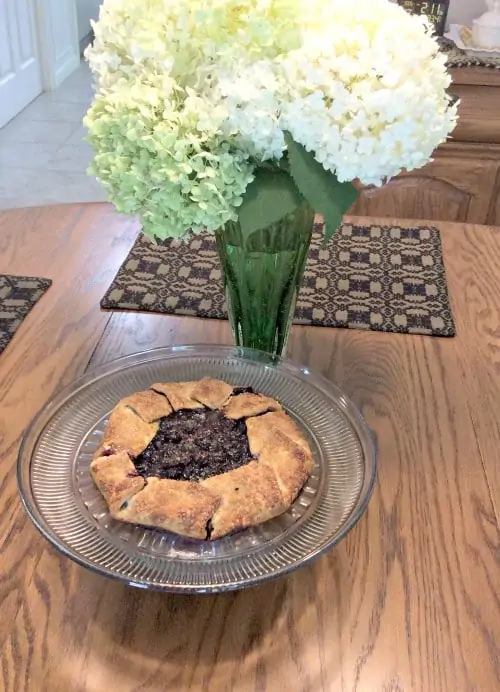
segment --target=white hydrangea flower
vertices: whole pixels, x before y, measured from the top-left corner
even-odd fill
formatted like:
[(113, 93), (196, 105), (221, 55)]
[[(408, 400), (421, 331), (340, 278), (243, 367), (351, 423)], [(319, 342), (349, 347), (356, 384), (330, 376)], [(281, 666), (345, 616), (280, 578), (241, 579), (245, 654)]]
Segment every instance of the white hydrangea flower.
[(229, 73), (220, 75), (207, 98), (216, 103), (221, 103), (227, 112), (223, 127), (224, 132), (229, 136), (234, 136), (243, 148), (247, 149), (251, 156), (259, 160), (280, 159), (285, 148), (284, 134), (279, 122), (280, 105), (277, 97), (278, 83), (275, 66), (268, 60), (261, 60), (240, 69), (237, 74)]
[(423, 166), (451, 132), (456, 121), (456, 106), (450, 106), (446, 91), (451, 79), (426, 21), (385, 0), (127, 0), (103, 0), (99, 22), (94, 24), (95, 42), (86, 53), (96, 80), (97, 96), (85, 122), (96, 154), (92, 172), (107, 186), (111, 199), (121, 211), (141, 214), (146, 233), (181, 236), (190, 228), (215, 230), (237, 216), (237, 209), (257, 166), (284, 158), (286, 131), (341, 181), (361, 180), (365, 184), (379, 185), (399, 172)]
[(379, 185), (402, 170), (412, 170), (427, 162), (438, 144), (445, 140), (456, 122), (456, 107), (450, 107), (446, 89), (451, 81), (445, 69), (445, 59), (437, 51), (437, 45), (422, 19), (405, 13), (401, 9), (382, 0), (358, 1), (337, 0), (322, 7), (323, 31), (305, 29), (302, 46), (283, 57), (282, 66), (290, 87), (287, 94), (284, 86), (280, 124), (299, 142), (342, 181), (357, 179), (366, 184)]

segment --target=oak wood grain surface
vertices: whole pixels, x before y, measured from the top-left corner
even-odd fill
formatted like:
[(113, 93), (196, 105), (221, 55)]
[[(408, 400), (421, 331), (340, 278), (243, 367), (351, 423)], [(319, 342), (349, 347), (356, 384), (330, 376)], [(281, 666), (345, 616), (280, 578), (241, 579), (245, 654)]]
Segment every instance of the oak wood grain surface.
[(362, 410), (376, 438), (379, 454), (379, 480), (367, 513), (345, 540), (313, 565), (270, 584), (234, 594), (202, 597), (165, 595), (128, 588), (78, 567), (52, 549), (30, 524), (16, 496), (14, 469), (19, 440), (31, 417), (55, 390), (86, 370), (121, 355), (162, 345), (200, 342), (231, 343), (226, 322), (152, 315), (100, 312), (98, 302), (138, 232), (133, 222), (116, 216), (107, 205), (74, 206), (6, 212), (0, 215), (0, 271), (47, 276), (55, 282), (26, 320), (0, 359), (0, 602), (1, 690), (16, 692), (136, 692), (140, 691), (257, 692), (287, 689), (291, 692), (493, 692), (500, 689), (500, 431), (498, 420), (500, 392), (500, 229), (440, 222), (449, 284), (458, 331), (455, 340), (321, 328), (293, 327), (290, 357), (319, 371), (341, 386)]

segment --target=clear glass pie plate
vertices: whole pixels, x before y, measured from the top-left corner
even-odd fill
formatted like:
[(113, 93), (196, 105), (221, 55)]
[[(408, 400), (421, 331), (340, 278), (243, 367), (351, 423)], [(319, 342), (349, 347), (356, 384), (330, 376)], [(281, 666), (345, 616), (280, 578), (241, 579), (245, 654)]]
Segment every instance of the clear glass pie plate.
[[(332, 383), (306, 369), (257, 351), (232, 347), (195, 345), (164, 348), (127, 356), (92, 371), (59, 393), (41, 412), (27, 431), (21, 447), (18, 464), (18, 479), (21, 497), (29, 515), (42, 534), (59, 550), (83, 566), (138, 587), (180, 592), (201, 593), (239, 589), (283, 575), (315, 559), (343, 538), (364, 512), (372, 492), (376, 474), (376, 457), (371, 435), (358, 410)], [(89, 474), (90, 461), (99, 444), (109, 413), (121, 398), (159, 382), (196, 380), (207, 376), (218, 378), (238, 386), (251, 386), (257, 391), (278, 399), (302, 429), (310, 444), (315, 460), (314, 472), (289, 512), (261, 525), (216, 541), (197, 541), (171, 534), (117, 522), (110, 517), (107, 507)]]

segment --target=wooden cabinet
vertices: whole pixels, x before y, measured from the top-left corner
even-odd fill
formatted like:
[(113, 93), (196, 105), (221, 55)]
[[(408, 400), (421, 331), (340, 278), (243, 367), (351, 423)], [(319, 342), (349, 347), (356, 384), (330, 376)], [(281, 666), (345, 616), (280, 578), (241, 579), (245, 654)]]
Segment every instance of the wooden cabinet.
[(494, 191), (500, 183), (500, 147), (498, 160), (481, 159), (479, 155), (470, 158), (459, 150), (455, 156), (440, 150), (437, 154), (434, 161), (422, 169), (401, 175), (382, 188), (366, 188), (361, 191), (360, 196), (350, 213), (362, 216), (379, 216), (478, 223), (487, 224), (489, 220)]
[[(400, 175), (382, 188), (364, 188), (349, 214), (363, 216), (392, 217), (437, 221), (450, 221), (500, 225), (500, 76), (485, 68), (464, 69), (453, 71), (454, 83), (452, 90), (461, 97), (460, 119), (451, 141), (445, 144), (436, 151), (434, 161), (422, 169)], [(461, 78), (466, 84), (458, 83)]]

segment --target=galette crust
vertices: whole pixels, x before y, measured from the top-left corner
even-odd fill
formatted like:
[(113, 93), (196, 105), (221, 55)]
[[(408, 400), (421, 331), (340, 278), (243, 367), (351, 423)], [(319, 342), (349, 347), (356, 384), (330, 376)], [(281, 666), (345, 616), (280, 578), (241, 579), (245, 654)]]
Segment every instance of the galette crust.
[(132, 497), (125, 507), (113, 514), (115, 518), (126, 522), (164, 529), (193, 538), (205, 539), (207, 535), (207, 525), (216, 511), (220, 503), (220, 499), (218, 495), (211, 493), (209, 488), (203, 487), (200, 483), (185, 481), (179, 481), (149, 477), (143, 490)]
[(269, 436), (259, 455), (259, 463), (265, 465), (274, 471), (281, 493), (287, 506), (291, 505), (306, 482), (314, 467), (314, 463), (311, 454), (286, 435), (281, 430), (275, 429)]
[(182, 382), (180, 383), (159, 383), (153, 384), (151, 388), (157, 392), (165, 395), (168, 399), (174, 411), (185, 409), (191, 410), (203, 407), (203, 403), (192, 397), (193, 391), (199, 382)]
[(258, 455), (261, 451), (271, 433), (276, 429), (282, 432), (309, 453), (309, 446), (298, 427), (292, 419), (284, 410), (280, 411), (274, 411), (261, 415), (257, 417), (249, 418), (246, 421), (250, 450), (253, 455)]
[(223, 408), (224, 413), (228, 418), (236, 420), (243, 418), (254, 416), (270, 411), (280, 410), (281, 406), (276, 400), (256, 393), (243, 393), (231, 397), (227, 404)]
[(267, 467), (255, 460), (245, 465), (223, 474), (204, 479), (200, 484), (212, 491), (220, 498), (220, 503), (211, 520), (213, 529), (211, 535), (212, 540), (221, 537), (231, 532), (238, 531), (264, 522), (284, 512), (288, 507), (284, 501), (274, 473)]
[(99, 457), (93, 460), (90, 467), (91, 474), (97, 486), (107, 502), (110, 512), (113, 517), (123, 504), (128, 501), (138, 492), (143, 489), (146, 483), (145, 479), (138, 474), (127, 452), (120, 452), (113, 455)]
[(133, 457), (137, 456), (144, 450), (154, 437), (158, 430), (158, 423), (148, 423), (145, 421), (130, 408), (120, 402), (111, 413), (102, 440), (102, 444), (97, 453), (100, 457), (103, 450), (110, 450), (114, 452), (121, 451), (126, 451)]
[(196, 385), (192, 391), (193, 398), (211, 409), (219, 409), (227, 402), (232, 393), (234, 388), (225, 382), (209, 378), (204, 378)]
[[(167, 530), (196, 539), (215, 539), (266, 521), (286, 511), (295, 500), (313, 470), (314, 462), (308, 445), (299, 428), (276, 400), (257, 393), (243, 392), (222, 381), (206, 378), (197, 382), (156, 383), (148, 390), (131, 395), (120, 401), (110, 415), (101, 445), (94, 456), (90, 470), (92, 477), (107, 503), (112, 516), (120, 521)], [(160, 419), (182, 409), (194, 409), (205, 407), (219, 410), (232, 420), (245, 419), (249, 446), (253, 459), (236, 469), (198, 481), (182, 481), (139, 476), (132, 460), (143, 452), (158, 431)]]
[(173, 411), (167, 397), (150, 389), (142, 391), (122, 399), (121, 403), (130, 408), (146, 423), (152, 423), (157, 421), (164, 417), (168, 416)]

